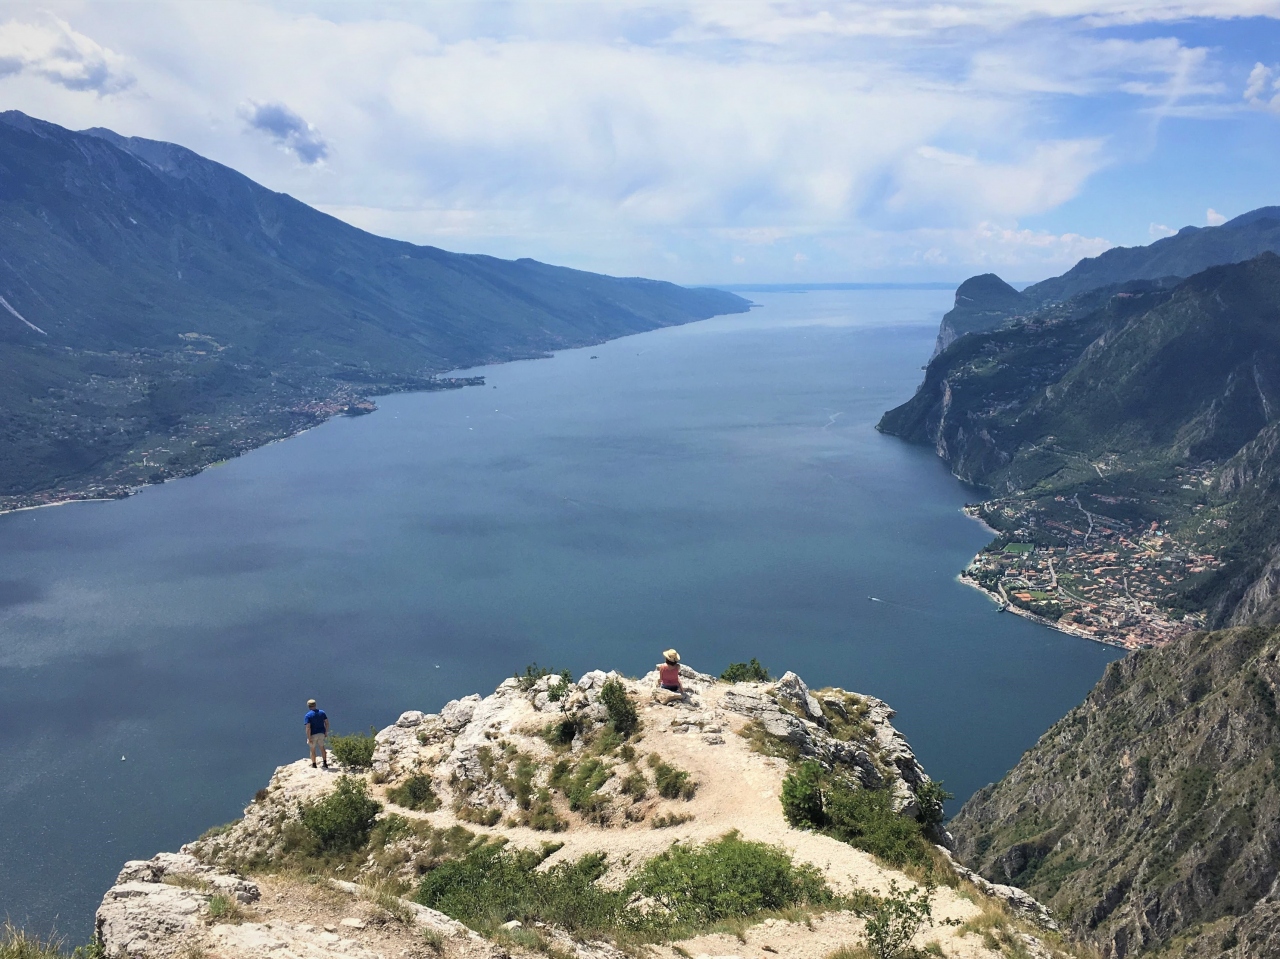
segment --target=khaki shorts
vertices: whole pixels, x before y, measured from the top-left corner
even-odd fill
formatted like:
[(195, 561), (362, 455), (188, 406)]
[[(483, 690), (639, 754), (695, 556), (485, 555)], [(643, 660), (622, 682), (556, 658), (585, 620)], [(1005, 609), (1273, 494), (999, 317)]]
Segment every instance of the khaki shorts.
[(323, 733), (313, 733), (310, 738), (310, 744), (313, 749), (320, 750), (325, 748), (326, 742), (326, 735)]

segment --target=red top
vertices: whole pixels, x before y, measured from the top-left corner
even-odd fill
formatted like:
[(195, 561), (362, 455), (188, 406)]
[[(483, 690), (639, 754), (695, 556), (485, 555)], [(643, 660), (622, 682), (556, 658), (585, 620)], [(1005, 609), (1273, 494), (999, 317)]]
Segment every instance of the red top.
[(679, 667), (678, 664), (664, 663), (659, 666), (659, 681), (661, 685), (670, 686), (675, 686), (680, 685)]

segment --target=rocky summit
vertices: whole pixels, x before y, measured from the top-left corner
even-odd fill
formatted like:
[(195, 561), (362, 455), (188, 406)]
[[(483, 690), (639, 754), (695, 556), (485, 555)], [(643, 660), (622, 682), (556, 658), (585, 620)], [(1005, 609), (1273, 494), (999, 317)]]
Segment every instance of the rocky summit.
[[(822, 957), (865, 941), (867, 916), (904, 889), (927, 897), (931, 914), (914, 937), (915, 946), (941, 956), (1069, 956), (1046, 909), (1022, 891), (991, 882), (955, 864), (945, 847), (924, 841), (916, 820), (930, 801), (931, 783), (883, 701), (836, 688), (812, 689), (792, 672), (775, 681), (728, 683), (682, 666), (683, 695), (660, 690), (655, 672), (637, 680), (595, 670), (578, 679), (532, 672), (504, 681), (490, 696), (469, 695), (433, 712), (410, 709), (370, 740), (337, 738), (329, 771), (303, 760), (280, 767), (237, 822), (215, 829), (176, 852), (126, 864), (97, 913), (97, 934), (107, 954), (153, 959), (191, 956), (389, 959), (412, 956), (753, 956)], [(783, 805), (797, 770), (820, 771), (852, 796), (883, 797), (886, 819), (864, 825), (920, 843), (925, 856), (897, 866), (858, 847), (858, 839), (790, 826)], [(734, 863), (727, 873), (715, 873), (715, 858)], [(785, 888), (803, 889), (789, 901), (777, 898)], [(523, 900), (519, 889), (532, 882), (538, 892)], [(710, 903), (702, 914), (691, 911), (690, 903)]]

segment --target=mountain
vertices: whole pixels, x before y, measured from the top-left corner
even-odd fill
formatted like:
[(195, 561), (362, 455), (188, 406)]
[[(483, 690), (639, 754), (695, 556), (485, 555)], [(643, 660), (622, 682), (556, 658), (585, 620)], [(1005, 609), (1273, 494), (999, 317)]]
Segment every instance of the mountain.
[[(884, 415), (879, 430), (933, 447), (959, 477), (1005, 496), (1038, 498), (1043, 503), (1087, 495), (1100, 499), (1110, 516), (1127, 515), (1133, 529), (1153, 523), (1220, 555), (1224, 564), (1165, 601), (1191, 609), (1208, 609), (1217, 624), (1280, 617), (1276, 594), (1277, 564), (1280, 457), (1276, 451), (1280, 426), (1280, 255), (1265, 253), (1245, 263), (1210, 268), (1169, 290), (1138, 282), (1089, 292), (1032, 313), (1007, 328), (964, 336), (929, 364), (922, 386), (908, 402)], [(1204, 474), (1193, 483), (1177, 474), (1188, 469)]]
[(1255, 627), (1192, 634), (1161, 650), (1140, 652), (1113, 663), (1086, 701), (1049, 730), (1001, 782), (979, 791), (950, 823), (960, 857), (995, 882), (1016, 884), (1051, 906), (1076, 934), (1096, 943), (1110, 959), (1141, 955), (1270, 959), (1280, 944), (1280, 730), (1277, 694), (1280, 677), (1280, 631)]
[(619, 279), (520, 260), (456, 254), (368, 234), (179, 146), (96, 130), (73, 132), (11, 110), (0, 115), (0, 461), (0, 498), (119, 488), (184, 472), (317, 421), (370, 393), (448, 385), (432, 378), (445, 370), (522, 357), (750, 308), (748, 302), (732, 294), (634, 278)]
[(995, 329), (1013, 319), (1050, 304), (1059, 303), (1094, 290), (1146, 279), (1166, 287), (1211, 267), (1245, 261), (1265, 252), (1280, 252), (1280, 207), (1270, 206), (1245, 213), (1217, 227), (1185, 227), (1176, 234), (1141, 247), (1114, 247), (1095, 257), (1085, 258), (1064, 274), (1029, 286), (1019, 293), (992, 273), (970, 278), (957, 289), (955, 306), (941, 322), (935, 355), (966, 333)]
[(933, 355), (939, 354), (958, 338), (966, 334), (995, 328), (1011, 317), (1031, 309), (1031, 301), (996, 275), (989, 273), (969, 278), (958, 287), (955, 294), (955, 306), (943, 317)]

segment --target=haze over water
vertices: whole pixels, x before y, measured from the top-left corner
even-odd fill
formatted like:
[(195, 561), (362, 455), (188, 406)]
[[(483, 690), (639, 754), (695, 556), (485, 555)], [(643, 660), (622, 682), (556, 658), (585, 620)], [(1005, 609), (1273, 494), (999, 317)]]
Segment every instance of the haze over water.
[(927, 770), (962, 799), (1004, 773), (1050, 724), (1079, 702), (1117, 652), (1005, 615), (954, 576), (989, 537), (959, 509), (980, 494), (959, 484), (932, 453), (874, 432), (880, 413), (912, 395), (951, 294), (943, 290), (752, 293), (760, 310), (489, 369), (486, 387), (381, 398), (374, 416), (337, 420), (219, 467), (120, 502), (81, 504), (0, 516), (0, 914), (85, 938), (99, 899), (125, 859), (150, 857), (236, 816), (277, 765), (302, 757), (304, 700), (316, 695), (340, 732), (389, 724), (404, 709), (437, 710), (446, 700), (492, 687), (531, 661), (579, 673), (597, 667), (640, 675), (671, 645), (695, 668), (714, 673), (755, 655), (777, 673), (792, 668), (814, 686), (833, 684), (887, 699)]

